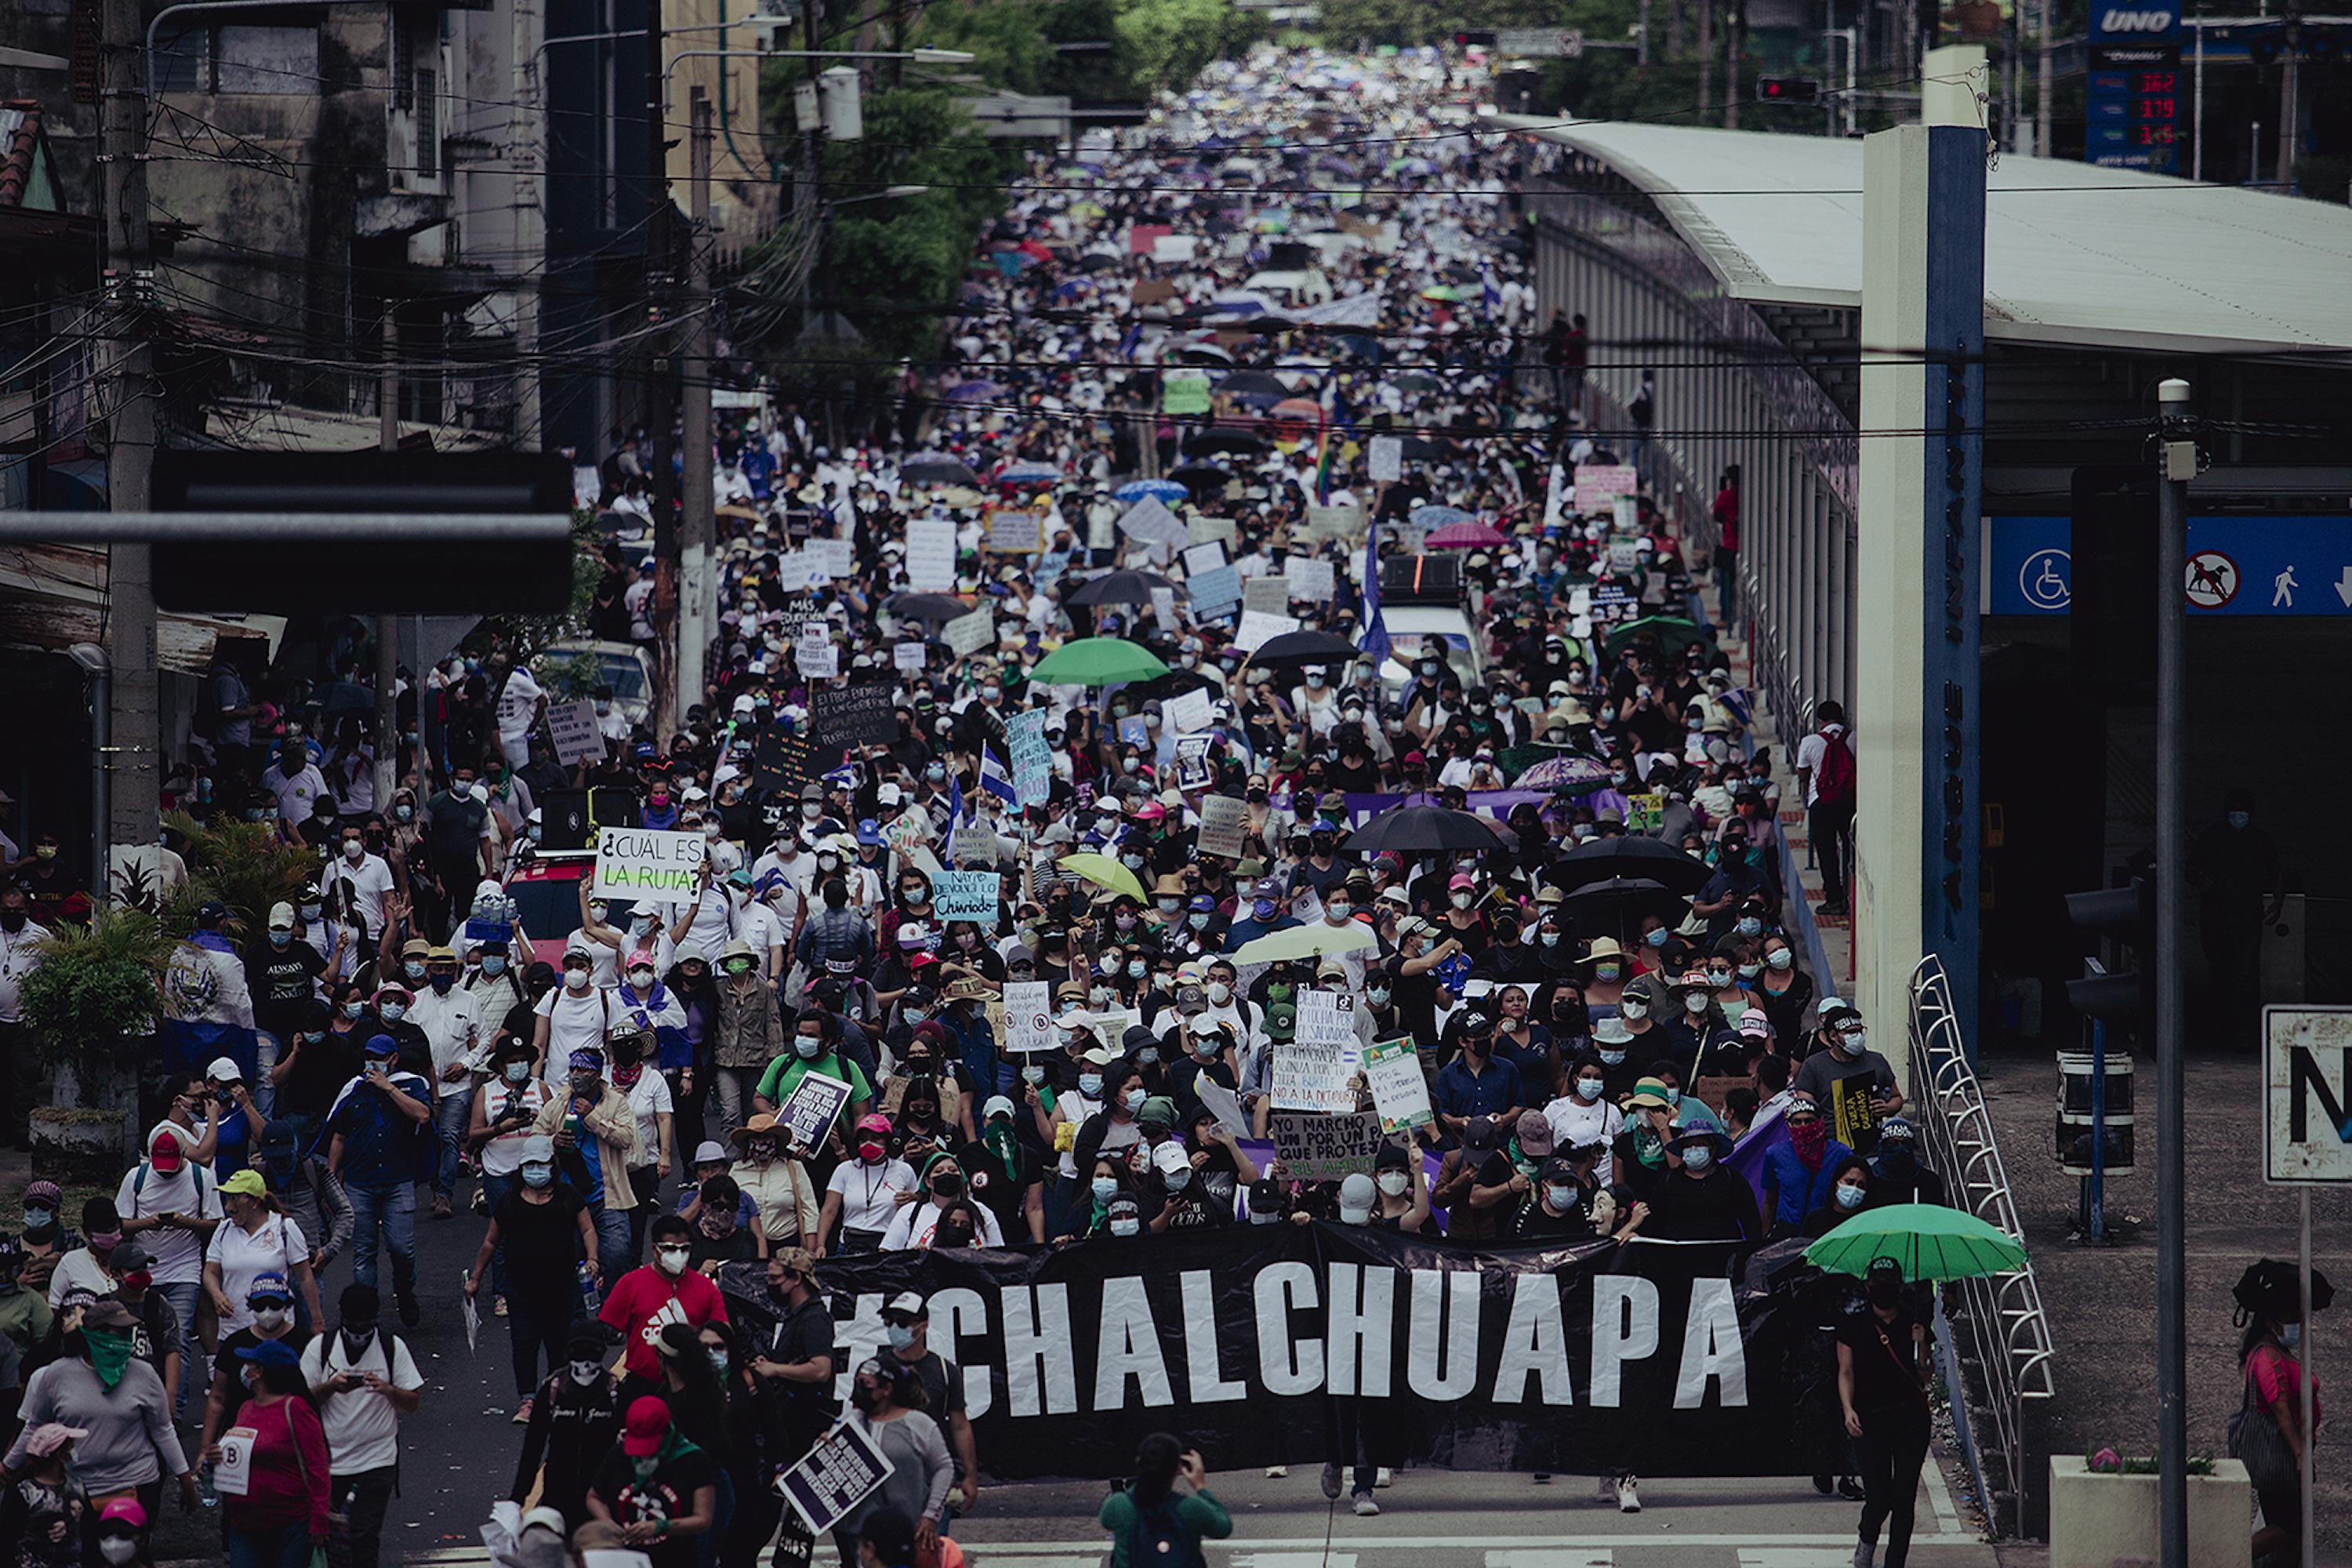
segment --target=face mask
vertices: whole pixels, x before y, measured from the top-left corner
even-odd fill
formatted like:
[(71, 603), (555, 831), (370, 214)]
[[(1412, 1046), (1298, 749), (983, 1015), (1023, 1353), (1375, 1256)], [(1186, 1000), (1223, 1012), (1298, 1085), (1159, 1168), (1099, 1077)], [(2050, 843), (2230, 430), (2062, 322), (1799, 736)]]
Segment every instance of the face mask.
[(1902, 1289), (1899, 1280), (1872, 1280), (1866, 1287), (1865, 1293), (1872, 1306), (1883, 1310), (1893, 1310), (1900, 1304)]
[(2243, 829), (2249, 826), (2251, 818), (2250, 813), (2243, 811), (2232, 811), (2226, 814), (2226, 818), (2230, 826), (2235, 829)]
[(822, 1038), (796, 1035), (794, 1044), (796, 1052), (803, 1060), (814, 1059), (820, 1055), (823, 1049)]
[(1574, 1207), (1578, 1194), (1576, 1187), (1546, 1184), (1545, 1199), (1554, 1210), (1566, 1211)]
[(1145, 1066), (1157, 1065), (1160, 1059), (1160, 1052), (1155, 1047), (1143, 1047), (1137, 1052), (1137, 1059), (1139, 1065)]
[(1163, 1173), (1163, 1184), (1170, 1192), (1179, 1191), (1188, 1185), (1193, 1173), (1190, 1166), (1186, 1165)]
[(2302, 1341), (2304, 1325), (2298, 1322), (2284, 1325), (2280, 1331), (2278, 1337), (2282, 1346), (2291, 1352), (2298, 1349)]
[(1345, 922), (1351, 917), (1353, 910), (1351, 904), (1343, 901), (1332, 903), (1327, 906), (1327, 911), (1334, 923)]
[(315, 903), (303, 904), (300, 909), (301, 917), (306, 922), (318, 921), (323, 911), (323, 905)]
[(1117, 1194), (1118, 1188), (1116, 1179), (1109, 1177), (1094, 1177), (1090, 1184), (1090, 1192), (1097, 1202), (1107, 1203)]
[(633, 989), (643, 992), (651, 986), (655, 979), (655, 972), (649, 968), (640, 967), (631, 969), (628, 973), (628, 981)]
[[(1213, 917), (1209, 912), (1195, 912), (1188, 915), (1188, 923), (1192, 930), (1202, 930), (1210, 923)], [(1335, 908), (1339, 913), (1339, 917), (1344, 919), (1344, 906), (1339, 906)]]
[(1647, 1016), (1650, 1010), (1647, 1004), (1639, 1002), (1624, 1002), (1621, 1004), (1622, 1016), (1630, 1020), (1640, 1020)]
[(1141, 979), (1148, 971), (1148, 963), (1140, 959), (1129, 963), (1126, 967), (1126, 973), (1129, 978)]
[(772, 1138), (751, 1139), (747, 1145), (747, 1151), (755, 1161), (765, 1161), (772, 1159), (777, 1152), (777, 1142)]
[(109, 1535), (100, 1538), (99, 1544), (100, 1554), (106, 1563), (115, 1568), (132, 1563), (137, 1558), (138, 1542), (134, 1536)]
[(915, 1329), (911, 1326), (893, 1323), (886, 1326), (887, 1338), (891, 1348), (898, 1352), (903, 1352), (912, 1348), (918, 1336)]
[(1580, 1098), (1589, 1102), (1598, 1100), (1603, 1089), (1603, 1081), (1599, 1079), (1579, 1079), (1574, 1086)]
[(1264, 921), (1272, 920), (1276, 912), (1276, 901), (1270, 899), (1258, 899), (1253, 900), (1252, 909), (1254, 917), (1259, 921)]
[(1793, 951), (1786, 948), (1767, 954), (1765, 960), (1766, 965), (1777, 972), (1785, 972), (1790, 970), (1793, 963)]
[(1623, 1064), (1627, 1058), (1628, 1053), (1622, 1050), (1611, 1050), (1603, 1049), (1599, 1054), (1604, 1065), (1613, 1068)]
[(1695, 1172), (1703, 1172), (1711, 1165), (1715, 1152), (1709, 1145), (1702, 1144), (1694, 1146), (1684, 1154), (1683, 1162), (1685, 1168)]
[(1468, 910), (1475, 901), (1475, 895), (1472, 891), (1463, 890), (1452, 893), (1450, 901), (1453, 907), (1458, 910)]
[(1864, 1028), (1855, 1028), (1846, 1031), (1843, 1037), (1843, 1049), (1850, 1055), (1859, 1055), (1866, 1048), (1867, 1034)]
[(344, 1003), (341, 1009), (342, 1015), (346, 1019), (355, 1020), (361, 1017), (364, 1009), (364, 1004), (357, 1001)]
[(1234, 994), (1232, 986), (1222, 983), (1212, 983), (1207, 988), (1209, 996), (1213, 1005), (1222, 1006), (1231, 1002)]
[(1389, 1002), (1391, 993), (1387, 987), (1370, 987), (1367, 992), (1368, 999), (1375, 1008), (1384, 1007)]
[(569, 1363), (568, 1372), (574, 1384), (583, 1387), (593, 1384), (604, 1373), (604, 1367), (600, 1361), (573, 1361)]
[(1113, 1236), (1124, 1238), (1135, 1237), (1139, 1232), (1139, 1220), (1130, 1217), (1124, 1217), (1110, 1220), (1109, 1228)]
[(382, 1005), (380, 1011), (382, 1016), (386, 1023), (396, 1023), (404, 1017), (407, 1009), (405, 1005), (398, 1002), (391, 1002)]
[(1622, 977), (1623, 972), (1622, 964), (1613, 963), (1596, 963), (1594, 972), (1596, 981), (1604, 984), (1614, 984)]
[(255, 1307), (253, 1313), (255, 1324), (267, 1332), (275, 1332), (285, 1326), (290, 1315), (286, 1308), (273, 1307)]
[[(1123, 1097), (1123, 1103), (1130, 1115), (1139, 1112), (1147, 1097), (1145, 1090), (1140, 1087), (1134, 1087), (1127, 1090)], [(1153, 1053), (1155, 1060), (1157, 1053)]]
[(354, 862), (361, 860), (366, 852), (363, 840), (352, 839), (344, 841), (342, 850), (347, 858)]
[(689, 1256), (689, 1249), (684, 1247), (673, 1246), (664, 1246), (657, 1248), (657, 1265), (663, 1272), (674, 1276), (681, 1274), (686, 1268)]
[(1865, 1190), (1860, 1187), (1842, 1184), (1833, 1190), (1833, 1201), (1838, 1208), (1848, 1211), (1859, 1209), (1866, 1198)]
[(1391, 1171), (1382, 1173), (1375, 1180), (1381, 1193), (1393, 1196), (1404, 1194), (1410, 1186), (1410, 1173)]
[(341, 1331), (348, 1359), (358, 1357), (371, 1346), (376, 1336), (377, 1326), (372, 1323), (357, 1329), (346, 1324)]
[(1080, 1095), (1091, 1100), (1099, 1100), (1103, 1087), (1103, 1079), (1099, 1073), (1082, 1073), (1077, 1080)]
[(504, 1080), (512, 1085), (520, 1086), (528, 1082), (530, 1075), (530, 1067), (528, 1062), (517, 1061), (509, 1063), (503, 1071)]
[(1759, 935), (1762, 928), (1761, 919), (1755, 917), (1744, 917), (1736, 921), (1736, 929), (1740, 935), (1751, 938)]
[(591, 972), (584, 968), (567, 968), (563, 974), (566, 987), (576, 992), (583, 992), (588, 989), (591, 980)]
[(549, 1163), (533, 1162), (522, 1165), (520, 1169), (525, 1184), (537, 1188), (551, 1185), (554, 1168)]
[(1710, 998), (1704, 994), (1693, 993), (1685, 998), (1685, 1012), (1694, 1016), (1699, 1016), (1705, 1013), (1710, 1005)]

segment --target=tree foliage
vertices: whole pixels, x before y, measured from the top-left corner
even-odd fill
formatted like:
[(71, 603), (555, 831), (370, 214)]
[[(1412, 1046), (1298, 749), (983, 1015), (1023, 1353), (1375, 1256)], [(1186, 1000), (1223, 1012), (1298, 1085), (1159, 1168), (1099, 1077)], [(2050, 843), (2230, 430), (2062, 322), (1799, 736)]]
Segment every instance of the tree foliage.
[(38, 946), (39, 964), (22, 982), (20, 999), (25, 1024), (52, 1059), (73, 1064), (79, 1072), (93, 1078), (120, 1064), (128, 1043), (152, 1034), (159, 985), (174, 944), (154, 914), (132, 907), (110, 906), (95, 910), (88, 926), (63, 926)]

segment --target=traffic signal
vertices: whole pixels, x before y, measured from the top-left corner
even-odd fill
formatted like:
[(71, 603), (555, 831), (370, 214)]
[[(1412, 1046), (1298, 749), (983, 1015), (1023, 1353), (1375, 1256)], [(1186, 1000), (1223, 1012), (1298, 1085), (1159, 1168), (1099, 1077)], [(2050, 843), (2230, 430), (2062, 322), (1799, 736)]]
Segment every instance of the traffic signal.
[(1474, 47), (1495, 48), (1497, 44), (1497, 33), (1492, 29), (1458, 29), (1452, 35), (1455, 47), (1464, 48)]
[(2068, 1003), (2083, 1016), (2121, 1027), (2142, 1041), (2152, 1037), (2154, 999), (2151, 974), (2154, 960), (2156, 891), (2153, 877), (2141, 876), (2125, 887), (2064, 895), (2072, 924), (2108, 944), (2101, 958), (2107, 973), (2067, 980)]
[(1814, 103), (1820, 100), (1822, 84), (1819, 79), (1766, 76), (1758, 78), (1756, 94), (1759, 101), (1798, 103)]

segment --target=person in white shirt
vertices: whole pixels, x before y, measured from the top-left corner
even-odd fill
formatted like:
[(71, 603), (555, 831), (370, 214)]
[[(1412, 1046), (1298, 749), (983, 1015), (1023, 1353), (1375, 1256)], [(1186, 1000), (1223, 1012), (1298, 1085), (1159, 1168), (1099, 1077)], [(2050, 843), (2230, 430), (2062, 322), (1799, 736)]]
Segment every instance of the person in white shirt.
[(1605, 1097), (1605, 1067), (1595, 1058), (1585, 1058), (1573, 1065), (1569, 1075), (1569, 1091), (1543, 1107), (1543, 1116), (1552, 1131), (1556, 1148), (1564, 1152), (1597, 1142), (1603, 1146), (1596, 1173), (1604, 1189), (1613, 1181), (1613, 1142), (1625, 1126), (1622, 1112)]
[[(225, 1215), (216, 1184), (189, 1154), (200, 1140), (184, 1127), (166, 1121), (149, 1131), (146, 1158), (122, 1176), (114, 1200), (124, 1238), (138, 1238), (150, 1256), (151, 1288), (163, 1293), (178, 1317), (184, 1344), (197, 1345), (194, 1330), (205, 1248)], [(196, 1352), (184, 1359), (182, 1386), (173, 1392), (176, 1405), (183, 1407), (191, 1390), (199, 1394), (209, 1384), (210, 1369), (197, 1366), (205, 1357)]]
[(215, 1229), (205, 1250), (203, 1278), (225, 1335), (247, 1327), (254, 1321), (248, 1298), (256, 1279), (267, 1274), (297, 1286), (314, 1322), (323, 1322), (311, 1260), (311, 1244), (268, 1190), (259, 1172), (247, 1168), (230, 1176), (219, 1185), (226, 1221)]
[(259, 784), (276, 799), (279, 830), (290, 842), (297, 838), (300, 826), (308, 821), (319, 801), (332, 799), (325, 774), (310, 762), (308, 749), (299, 738), (289, 738), (280, 745), (278, 760), (263, 772)]
[(433, 1218), (451, 1218), (453, 1198), (473, 1100), (474, 1073), (478, 1069), (491, 1027), (486, 1027), (475, 996), (458, 987), (459, 962), (454, 950), (443, 945), (427, 951), (425, 980), (406, 1016), (424, 1032), (431, 1047), (432, 1072), (436, 1096), (435, 1121), (440, 1146), (434, 1184)]
[(1002, 1227), (990, 1205), (970, 1199), (966, 1179), (953, 1155), (942, 1151), (927, 1158), (920, 1177), (923, 1197), (901, 1206), (879, 1246), (885, 1252), (930, 1247), (941, 1215), (951, 1206), (969, 1210), (976, 1220), (974, 1245), (1002, 1247), (1004, 1244)]
[[(571, 944), (589, 953), (593, 984), (603, 989), (616, 984), (628, 958), (648, 957), (658, 973), (667, 973), (674, 963), (677, 946), (691, 928), (692, 907), (679, 911), (674, 923), (664, 924), (660, 908), (650, 903), (625, 906), (619, 911), (606, 910), (601, 914), (588, 898), (589, 879), (583, 878), (578, 881), (583, 921)], [(622, 926), (606, 924), (605, 914), (621, 913)]]
[(12, 886), (0, 890), (0, 1064), (6, 1068), (10, 1090), (6, 1112), (9, 1132), (18, 1149), (29, 1148), (29, 1110), (39, 1100), (42, 1063), (38, 1043), (22, 1023), (21, 988), (25, 980), (41, 964), (37, 945), (51, 933), (30, 919), (30, 900), (23, 889)]
[[(487, 1208), (495, 1215), (502, 1199), (516, 1187), (533, 1125), (550, 1093), (547, 1085), (532, 1073), (531, 1048), (527, 1042), (510, 1036), (496, 1048), (488, 1076), (475, 1095), (467, 1131), (467, 1143), (478, 1162)], [(503, 1299), (508, 1292), (503, 1245), (494, 1254), (491, 1279), (493, 1298)]]
[(667, 1079), (656, 1065), (656, 1044), (653, 1032), (629, 1022), (621, 1024), (608, 1039), (608, 1080), (625, 1099), (636, 1125), (635, 1162), (629, 1168), (630, 1186), (639, 1201), (629, 1210), (631, 1256), (643, 1255), (646, 1226), (661, 1212), (659, 1188), (675, 1165), (675, 1100)]
[(543, 720), (547, 702), (545, 693), (525, 667), (518, 664), (508, 672), (499, 689), (496, 715), (500, 745), (510, 769), (520, 769), (530, 763), (529, 738), (533, 729)]
[(820, 1255), (828, 1257), (876, 1251), (899, 1214), (901, 1194), (911, 1196), (919, 1191), (915, 1171), (903, 1160), (891, 1156), (887, 1149), (891, 1122), (881, 1113), (869, 1113), (857, 1123), (856, 1159), (837, 1165), (828, 1182), (819, 1220)]
[(316, 1334), (301, 1352), (301, 1370), (319, 1405), (329, 1453), (331, 1498), (346, 1517), (351, 1568), (380, 1568), (382, 1531), (397, 1475), (399, 1420), (419, 1409), (424, 1382), (406, 1343), (380, 1326), (381, 1299), (375, 1287), (354, 1282), (341, 1293), (338, 1331)]
[(570, 1057), (575, 1051), (592, 1051), (603, 1056), (608, 1031), (623, 1015), (614, 1005), (611, 990), (592, 984), (592, 961), (586, 950), (575, 945), (567, 951), (562, 961), (562, 983), (541, 998), (536, 1008), (533, 1044), (538, 1070), (552, 1089), (568, 1081)]
[(384, 905), (385, 897), (396, 890), (397, 883), (387, 861), (367, 850), (362, 827), (352, 824), (342, 830), (339, 855), (331, 864), (331, 873), (337, 881), (351, 886), (352, 899), (371, 932), (382, 932), (386, 927)]

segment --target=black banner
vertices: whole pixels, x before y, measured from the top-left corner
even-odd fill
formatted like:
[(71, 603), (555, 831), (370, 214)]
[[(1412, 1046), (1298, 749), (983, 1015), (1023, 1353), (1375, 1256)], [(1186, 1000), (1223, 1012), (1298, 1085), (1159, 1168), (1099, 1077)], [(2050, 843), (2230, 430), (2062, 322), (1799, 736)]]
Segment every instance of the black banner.
[[(1321, 1462), (1362, 1431), (1379, 1464), (1422, 1460), (1462, 1468), (1595, 1474), (1622, 1467), (1647, 1475), (1790, 1475), (1837, 1469), (1834, 1393), (1822, 1408), (1827, 1310), (1807, 1296), (1821, 1283), (1785, 1244), (1746, 1260), (1723, 1245), (1647, 1242), (1483, 1247), (1322, 1223), (1251, 1226), (1025, 1250), (917, 1250), (824, 1260), (819, 1276), (841, 1328), (842, 1374), (882, 1342), (881, 1301), (911, 1288), (930, 1300), (930, 1347), (959, 1364), (984, 1468), (1003, 1479), (1121, 1474), (1145, 1433), (1172, 1429), (1198, 1444), (1214, 1468)], [(731, 1315), (755, 1335), (775, 1318), (759, 1265), (721, 1271)]]

